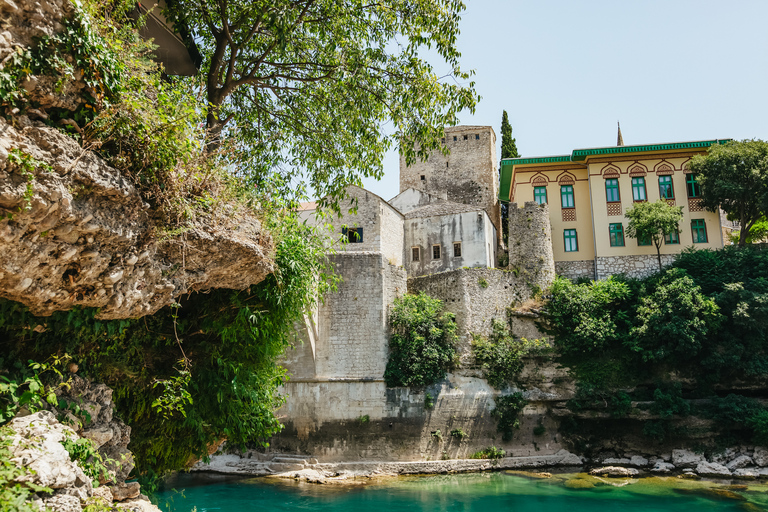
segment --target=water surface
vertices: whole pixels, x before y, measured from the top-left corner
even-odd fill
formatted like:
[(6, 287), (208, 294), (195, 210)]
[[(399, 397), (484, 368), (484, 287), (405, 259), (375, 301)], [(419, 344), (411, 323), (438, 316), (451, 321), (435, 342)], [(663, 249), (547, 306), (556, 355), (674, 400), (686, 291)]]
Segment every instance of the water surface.
[[(508, 511), (520, 512), (683, 511), (753, 511), (768, 510), (768, 485), (745, 482), (742, 486), (732, 487), (699, 481), (682, 480), (674, 477), (618, 480), (614, 479), (599, 479), (582, 474), (556, 475), (548, 479), (531, 478), (508, 472), (484, 473), (393, 478), (365, 486), (348, 486), (298, 483), (273, 479), (256, 478), (225, 481), (208, 485), (187, 486), (183, 491), (167, 491), (160, 494), (159, 505), (166, 512), (227, 512), (251, 511), (416, 512), (457, 511), (466, 512), (485, 512)], [(180, 489), (185, 483), (183, 479), (175, 483)]]

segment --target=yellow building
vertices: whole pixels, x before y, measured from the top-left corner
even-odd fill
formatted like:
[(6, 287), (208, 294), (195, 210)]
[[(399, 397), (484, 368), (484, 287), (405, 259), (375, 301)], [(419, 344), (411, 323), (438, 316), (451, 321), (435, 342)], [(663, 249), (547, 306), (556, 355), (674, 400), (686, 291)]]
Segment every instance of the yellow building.
[(722, 248), (723, 244), (719, 213), (705, 211), (701, 205), (701, 191), (695, 176), (688, 171), (688, 163), (695, 154), (705, 153), (711, 145), (723, 143), (727, 140), (701, 141), (631, 146), (618, 146), (575, 150), (569, 155), (532, 158), (502, 159), (501, 167), (500, 201), (522, 205), (526, 202), (548, 203), (552, 230), (552, 242), (557, 274), (572, 278), (585, 277), (601, 279), (613, 274), (623, 273), (635, 277), (644, 277), (658, 270), (655, 245), (626, 237), (628, 220), (623, 214), (637, 202), (666, 199), (669, 204), (682, 206), (683, 218), (678, 232), (667, 237), (661, 247), (662, 263), (667, 264), (686, 247), (707, 248)]

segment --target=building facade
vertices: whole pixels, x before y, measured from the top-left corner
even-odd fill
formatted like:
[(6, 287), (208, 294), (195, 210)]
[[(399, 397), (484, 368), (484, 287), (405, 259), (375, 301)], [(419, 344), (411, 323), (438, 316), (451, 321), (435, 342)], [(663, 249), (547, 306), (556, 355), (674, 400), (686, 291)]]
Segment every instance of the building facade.
[(522, 203), (529, 201), (548, 204), (556, 271), (561, 275), (572, 278), (584, 277), (602, 279), (614, 274), (622, 273), (634, 277), (644, 277), (658, 270), (655, 245), (626, 237), (628, 220), (624, 215), (635, 203), (665, 199), (669, 204), (682, 207), (683, 218), (679, 231), (667, 236), (661, 248), (662, 263), (667, 264), (686, 247), (717, 249), (724, 246), (719, 213), (703, 210), (701, 203), (701, 190), (695, 176), (688, 169), (688, 163), (694, 155), (704, 153), (711, 145), (725, 142), (725, 140), (702, 141), (633, 146), (621, 146), (575, 150), (569, 155), (502, 160), (500, 201)]

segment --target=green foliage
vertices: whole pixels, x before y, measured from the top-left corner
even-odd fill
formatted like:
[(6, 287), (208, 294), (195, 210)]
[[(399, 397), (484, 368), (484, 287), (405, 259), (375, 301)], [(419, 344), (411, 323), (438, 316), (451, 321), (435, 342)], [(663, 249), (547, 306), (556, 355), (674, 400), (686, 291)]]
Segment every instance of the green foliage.
[(700, 182), (704, 206), (715, 212), (720, 208), (739, 222), (742, 228), (739, 245), (743, 246), (753, 225), (768, 213), (768, 143), (760, 140), (744, 140), (712, 145), (706, 155), (695, 155), (689, 163), (689, 168)]
[[(459, 110), (473, 109), (478, 98), (469, 74), (461, 70), (456, 43), (463, 3), (458, 0), (404, 2), (389, 0), (373, 4), (350, 4), (329, 0), (309, 2), (236, 0), (205, 2), (183, 0), (170, 3), (166, 15), (172, 22), (189, 26), (204, 57), (201, 73), (204, 77), (209, 148), (221, 141), (232, 141), (239, 166), (257, 182), (269, 173), (283, 172), (293, 178), (303, 173), (319, 197), (339, 196), (347, 185), (367, 176), (381, 177), (383, 155), (395, 143), (409, 163), (439, 146), (444, 126), (457, 124)], [(427, 48), (450, 71), (444, 79), (422, 56)], [(381, 126), (392, 125), (392, 133), (385, 133)]]
[[(44, 409), (48, 405), (58, 406), (59, 402), (56, 392), (57, 388), (68, 387), (70, 381), (64, 381), (60, 368), (68, 360), (68, 356), (60, 357), (53, 356), (49, 362), (41, 363), (30, 361), (26, 368), (18, 361), (7, 375), (0, 375), (0, 425), (8, 422), (22, 409), (34, 412)], [(0, 368), (3, 368), (5, 362), (0, 358)], [(2, 320), (0, 320), (0, 329), (2, 329)], [(44, 379), (50, 383), (43, 383)]]
[[(206, 456), (208, 446), (225, 437), (231, 445), (259, 444), (282, 427), (274, 413), (284, 400), (276, 392), (284, 380), (284, 370), (276, 365), (277, 357), (295, 340), (293, 324), (302, 320), (302, 312), (312, 307), (318, 295), (333, 286), (322, 242), (297, 217), (284, 217), (281, 222), (268, 221), (267, 226), (277, 242), (276, 262), (278, 271), (261, 283), (246, 290), (214, 290), (206, 294), (193, 294), (182, 299), (179, 307), (167, 307), (151, 317), (133, 320), (100, 320), (93, 309), (78, 309), (56, 313), (43, 319), (34, 317), (21, 304), (0, 300), (0, 352), (18, 359), (67, 352), (79, 366), (81, 373), (113, 388), (117, 412), (132, 428), (131, 447), (140, 473), (163, 472), (183, 468), (190, 459)], [(45, 332), (34, 332), (35, 325), (45, 325)]]
[(36, 171), (40, 169), (51, 172), (51, 167), (44, 162), (39, 161), (30, 155), (17, 148), (13, 148), (8, 153), (8, 159), (25, 179), (26, 183), (24, 196), (24, 208), (20, 207), (19, 210), (27, 210), (31, 209), (31, 204), (34, 193), (33, 186)]
[(80, 467), (87, 476), (91, 478), (93, 487), (98, 487), (100, 480), (113, 480), (109, 474), (109, 470), (106, 464), (116, 462), (109, 459), (103, 458), (92, 440), (85, 438), (79, 438), (75, 440), (68, 437), (61, 443), (69, 454), (72, 461), (78, 462)]
[(468, 435), (465, 431), (459, 428), (451, 430), (450, 435), (460, 441), (469, 436)]
[(545, 434), (547, 430), (545, 426), (543, 424), (539, 423), (533, 430), (533, 434), (536, 436), (541, 436)]
[(677, 231), (683, 217), (682, 206), (671, 206), (663, 199), (659, 199), (656, 203), (642, 202), (636, 203), (624, 213), (629, 222), (626, 231), (628, 236), (635, 239), (652, 241), (657, 251), (659, 270), (662, 271), (660, 248), (665, 236)]
[(477, 452), (476, 452), (469, 457), (472, 459), (488, 459), (497, 460), (501, 458), (505, 457), (506, 453), (503, 449), (496, 448), (495, 446), (491, 446)]
[(589, 353), (599, 351), (618, 341), (621, 337), (621, 332), (628, 320), (629, 301), (632, 296), (629, 284), (615, 277), (611, 277), (604, 281), (597, 281), (586, 284), (576, 284), (565, 278), (557, 277), (551, 288), (551, 297), (547, 310), (547, 319), (550, 326), (549, 333), (554, 334), (556, 346), (565, 354)]
[(650, 409), (654, 414), (658, 414), (663, 419), (667, 419), (674, 415), (686, 416), (690, 413), (691, 409), (690, 403), (682, 398), (682, 385), (678, 382), (673, 382), (654, 390), (653, 397), (654, 402)]
[(472, 348), (475, 359), (482, 367), (485, 377), (492, 386), (498, 389), (503, 387), (517, 376), (524, 367), (524, 356), (531, 354), (548, 347), (545, 340), (528, 340), (524, 338), (515, 338), (510, 332), (506, 325), (494, 319), (492, 323), (492, 332), (489, 338), (473, 335), (472, 342)]
[(609, 407), (612, 417), (618, 418), (625, 417), (629, 414), (632, 408), (631, 397), (626, 393), (622, 391), (619, 391), (610, 398)]
[(670, 421), (666, 420), (651, 420), (645, 422), (643, 426), (643, 433), (645, 436), (650, 438), (658, 443), (662, 443), (668, 440), (673, 434), (673, 429)]
[(425, 393), (425, 399), (424, 403), (425, 409), (429, 410), (433, 408), (435, 404), (434, 399), (434, 397), (429, 393)]
[(35, 493), (53, 493), (52, 489), (45, 487), (39, 486), (29, 481), (30, 471), (27, 467), (20, 467), (11, 461), (11, 447), (13, 431), (8, 427), (0, 427), (0, 509), (4, 512), (38, 512), (37, 507), (26, 501)]
[[(768, 219), (764, 216), (755, 222), (748, 232), (746, 238), (745, 243), (750, 244), (764, 242), (768, 237)], [(738, 244), (741, 237), (741, 230), (735, 230), (728, 235), (731, 243)]]
[(437, 442), (441, 442), (443, 441), (443, 437), (440, 429), (434, 430), (436, 431), (431, 432), (431, 437), (437, 440), (439, 441)]
[(388, 386), (426, 386), (444, 378), (448, 370), (454, 365), (457, 353), (455, 347), (457, 339), (454, 315), (450, 313), (442, 313), (442, 302), (423, 293), (416, 295), (406, 295), (401, 298), (395, 299), (389, 319), (392, 330), (390, 342), (390, 353), (384, 376)]
[(478, 281), (478, 285), (483, 289), (484, 289), (488, 288), (489, 284), (484, 278), (480, 278)]
[(698, 354), (707, 335), (716, 330), (721, 320), (718, 306), (713, 299), (706, 297), (692, 279), (681, 269), (671, 269), (661, 275), (658, 281), (652, 283), (648, 294), (640, 298), (635, 315), (635, 326), (631, 329), (625, 345), (642, 356), (643, 360), (665, 360), (673, 356), (679, 360), (693, 358)]
[(370, 416), (368, 415), (361, 415), (357, 420), (358, 424), (362, 426), (368, 424), (370, 421)]
[(516, 158), (520, 156), (516, 146), (516, 139), (512, 137), (512, 128), (509, 122), (507, 111), (503, 111), (501, 126), (501, 159), (512, 158)]
[(527, 401), (520, 392), (516, 392), (510, 395), (500, 396), (495, 399), (496, 406), (491, 412), (491, 416), (497, 420), (497, 431), (501, 433), (503, 441), (508, 441), (512, 439), (514, 430), (519, 429), (518, 413), (527, 405)]

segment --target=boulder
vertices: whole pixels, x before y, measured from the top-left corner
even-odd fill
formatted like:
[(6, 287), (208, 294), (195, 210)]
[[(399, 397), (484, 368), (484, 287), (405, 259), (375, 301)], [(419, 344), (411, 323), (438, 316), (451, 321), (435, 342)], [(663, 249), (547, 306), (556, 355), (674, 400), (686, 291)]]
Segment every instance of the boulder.
[(733, 471), (732, 476), (743, 479), (755, 479), (760, 477), (760, 472), (757, 468), (751, 467), (753, 468), (740, 468)]
[(101, 427), (85, 429), (81, 432), (81, 436), (89, 439), (93, 441), (98, 449), (100, 448), (114, 437), (114, 433), (112, 429), (107, 426), (99, 426)]
[(130, 499), (137, 498), (140, 494), (140, 486), (138, 482), (128, 482), (109, 487), (115, 501), (124, 501)]
[(725, 465), (731, 471), (749, 466), (753, 464), (752, 458), (746, 455), (741, 455)]
[(629, 458), (607, 458), (602, 461), (603, 464), (612, 465), (629, 465), (631, 462)]
[(645, 467), (649, 465), (649, 460), (641, 456), (635, 455), (630, 458), (630, 465), (637, 467)]
[(598, 476), (621, 477), (633, 477), (639, 475), (639, 470), (633, 468), (629, 468), (614, 466), (609, 466), (605, 467), (597, 468), (591, 470), (588, 474)]
[(689, 450), (684, 449), (672, 450), (672, 464), (679, 468), (692, 468), (703, 462), (706, 462), (703, 456), (696, 454)]
[(563, 449), (554, 454), (562, 457), (558, 463), (558, 465), (565, 466), (579, 466), (583, 465), (583, 459), (577, 455)]
[(654, 473), (669, 473), (675, 470), (677, 468), (673, 464), (662, 461), (657, 461), (651, 469), (650, 471)]
[(768, 449), (761, 447), (756, 447), (754, 451), (753, 458), (754, 461), (757, 466), (764, 467), (768, 466)]
[(698, 464), (695, 469), (696, 473), (701, 476), (720, 477), (731, 477), (731, 471), (727, 467), (717, 463), (704, 461)]
[(68, 494), (57, 494), (44, 500), (45, 506), (54, 512), (82, 512), (82, 507), (79, 498)]

